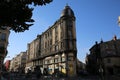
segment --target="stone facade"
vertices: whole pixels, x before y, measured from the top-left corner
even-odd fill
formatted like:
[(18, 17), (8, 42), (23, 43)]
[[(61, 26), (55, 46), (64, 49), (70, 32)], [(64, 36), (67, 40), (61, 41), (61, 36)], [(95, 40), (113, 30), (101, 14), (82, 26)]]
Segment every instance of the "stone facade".
[[(120, 43), (120, 39), (118, 39), (117, 40), (116, 35), (112, 40), (104, 42), (102, 40), (101, 43), (98, 44), (97, 42), (90, 50), (90, 54), (88, 55), (87, 56), (86, 63), (89, 68), (92, 68), (88, 70), (91, 70), (94, 74), (95, 73), (99, 73), (100, 67), (103, 71), (103, 73), (106, 73), (104, 74), (109, 75), (120, 74), (120, 62), (119, 64), (120, 58), (120, 45), (119, 47)], [(93, 69), (95, 72), (92, 71)]]
[(38, 37), (30, 43), (28, 44), (27, 57), (26, 70), (29, 69), (32, 71), (34, 71), (34, 68), (38, 66), (39, 66), (42, 72), (46, 69), (47, 69), (49, 74), (58, 73), (62, 73), (66, 75), (67, 76), (76, 76), (76, 71), (77, 55), (76, 38), (76, 33), (75, 18), (74, 13), (70, 7), (66, 5), (62, 12), (60, 19), (58, 20), (50, 27), (44, 32), (40, 35), (36, 36)]
[(43, 64), (40, 64), (41, 61), (37, 59), (40, 57), (41, 54), (40, 49), (41, 44), (40, 46), (41, 42), (40, 44), (41, 38), (40, 34), (39, 36), (38, 34), (37, 38), (27, 45), (27, 53), (26, 62), (26, 66), (25, 70), (27, 73), (28, 68), (29, 69), (33, 71), (34, 71), (34, 69), (39, 63), (39, 66)]
[(9, 28), (2, 27), (1, 29), (0, 27), (0, 72), (2, 69), (2, 67), (4, 59), (6, 56), (8, 52), (7, 51), (8, 41), (9, 35), (10, 33)]

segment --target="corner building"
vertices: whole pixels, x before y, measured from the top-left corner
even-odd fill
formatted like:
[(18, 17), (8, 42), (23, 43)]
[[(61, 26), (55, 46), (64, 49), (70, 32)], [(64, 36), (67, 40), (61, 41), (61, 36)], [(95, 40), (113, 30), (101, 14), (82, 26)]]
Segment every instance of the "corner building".
[[(32, 65), (34, 69), (37, 65), (38, 66), (42, 69), (41, 70), (47, 69), (49, 74), (58, 73), (62, 73), (66, 75), (67, 76), (76, 76), (76, 70), (77, 56), (76, 39), (76, 33), (75, 18), (73, 10), (67, 5), (63, 10), (61, 14), (60, 19), (55, 22), (51, 27), (40, 35), (37, 36), (37, 39), (39, 39), (39, 43), (38, 48), (35, 54), (29, 52), (29, 50), (34, 51), (28, 48), (28, 57), (29, 55), (26, 66), (27, 68), (31, 65)], [(29, 58), (31, 56), (33, 56), (32, 59)], [(28, 63), (30, 65), (28, 66), (28, 65), (27, 66)], [(34, 45), (35, 47), (35, 44)], [(30, 55), (31, 54), (33, 55)]]

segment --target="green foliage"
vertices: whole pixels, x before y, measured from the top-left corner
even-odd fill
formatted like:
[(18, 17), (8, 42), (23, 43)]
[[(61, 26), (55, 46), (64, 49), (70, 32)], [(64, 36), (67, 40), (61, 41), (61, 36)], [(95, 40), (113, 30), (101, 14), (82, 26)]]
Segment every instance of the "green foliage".
[(53, 1), (51, 0), (0, 0), (0, 27), (4, 26), (9, 27), (14, 31), (17, 32), (25, 32), (23, 31), (28, 30), (31, 25), (33, 25), (34, 20), (32, 19), (31, 19), (33, 12), (32, 14), (33, 8), (30, 8), (29, 5), (34, 4), (34, 6), (42, 6), (47, 4)]

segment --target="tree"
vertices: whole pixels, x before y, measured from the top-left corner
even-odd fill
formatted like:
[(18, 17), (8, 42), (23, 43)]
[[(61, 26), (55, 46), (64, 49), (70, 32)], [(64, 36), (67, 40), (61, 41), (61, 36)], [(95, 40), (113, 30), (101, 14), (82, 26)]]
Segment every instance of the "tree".
[(0, 28), (5, 28), (10, 27), (10, 29), (16, 32), (24, 32), (24, 31), (29, 29), (29, 27), (33, 25), (34, 20), (31, 18), (33, 13), (32, 12), (34, 8), (30, 8), (30, 5), (38, 6), (42, 6), (47, 4), (53, 1), (54, 0), (0, 0)]

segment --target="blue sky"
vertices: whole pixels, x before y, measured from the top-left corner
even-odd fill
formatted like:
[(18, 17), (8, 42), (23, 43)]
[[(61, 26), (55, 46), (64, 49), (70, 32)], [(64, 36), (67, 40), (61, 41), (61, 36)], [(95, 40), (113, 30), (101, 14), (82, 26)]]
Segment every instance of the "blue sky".
[(119, 39), (120, 37), (120, 28), (117, 23), (118, 17), (120, 14), (120, 0), (53, 0), (53, 2), (45, 6), (36, 7), (34, 10), (33, 14), (33, 18), (35, 21), (33, 26), (31, 26), (29, 30), (22, 33), (16, 33), (12, 31), (11, 32), (9, 38), (8, 55), (6, 55), (11, 57), (7, 58), (9, 57), (6, 57), (6, 59), (11, 59), (21, 52), (27, 50), (27, 43), (29, 43), (35, 39), (38, 34), (40, 34), (49, 28), (49, 26), (51, 26), (53, 25), (55, 21), (59, 19), (62, 11), (66, 4), (68, 4), (72, 9), (73, 10), (76, 17), (76, 28), (77, 40), (78, 60), (79, 58), (83, 63), (87, 52), (88, 53), (89, 53), (89, 49), (95, 44), (95, 40), (96, 41), (100, 42), (101, 38), (105, 41), (111, 40), (114, 35), (116, 35)]

